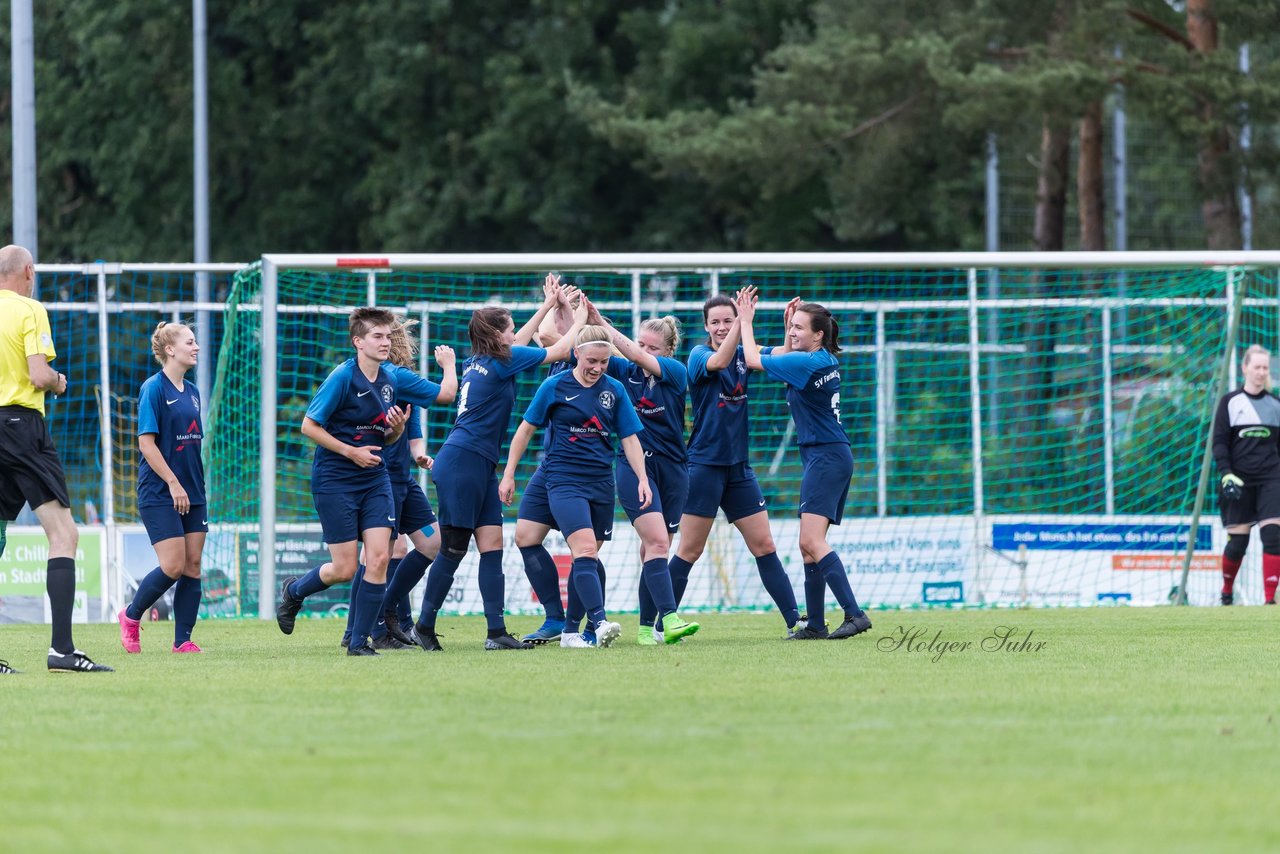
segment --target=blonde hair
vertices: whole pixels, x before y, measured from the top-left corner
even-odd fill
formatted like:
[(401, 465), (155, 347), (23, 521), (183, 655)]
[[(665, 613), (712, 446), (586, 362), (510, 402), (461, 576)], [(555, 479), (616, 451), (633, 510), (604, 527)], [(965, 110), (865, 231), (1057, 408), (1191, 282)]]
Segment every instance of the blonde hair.
[(663, 336), (664, 344), (668, 349), (672, 355), (677, 351), (681, 340), (681, 324), (675, 316), (669, 315), (657, 318), (649, 318), (642, 322), (640, 329), (657, 333)]
[(397, 316), (390, 330), (390, 345), (389, 361), (401, 367), (414, 368), (418, 352), (418, 338), (410, 333), (419, 324), (417, 320)]
[(1248, 347), (1245, 351), (1242, 358), (1242, 367), (1247, 367), (1253, 356), (1258, 355), (1266, 356), (1270, 358), (1271, 354), (1269, 350), (1259, 345), (1255, 344)]
[(574, 350), (586, 345), (597, 344), (603, 344), (611, 346), (611, 339), (608, 330), (601, 326), (595, 325), (586, 325), (581, 329), (576, 337), (574, 344)]
[(156, 326), (151, 339), (151, 345), (153, 354), (158, 363), (162, 366), (166, 364), (169, 356), (165, 350), (166, 346), (174, 345), (180, 335), (184, 332), (193, 332), (185, 323), (170, 323), (162, 321)]

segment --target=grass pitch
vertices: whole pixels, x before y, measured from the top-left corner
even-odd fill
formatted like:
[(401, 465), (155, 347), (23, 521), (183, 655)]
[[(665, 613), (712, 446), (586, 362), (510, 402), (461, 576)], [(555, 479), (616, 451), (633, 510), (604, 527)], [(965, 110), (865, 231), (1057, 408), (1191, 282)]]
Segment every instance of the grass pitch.
[[(203, 656), (171, 656), (171, 623), (146, 624), (141, 656), (124, 655), (114, 625), (77, 626), (77, 643), (117, 674), (52, 676), (43, 670), (47, 626), (0, 626), (0, 655), (27, 673), (0, 679), (0, 845), (6, 851), (510, 850), (562, 851), (836, 851), (1275, 850), (1280, 844), (1273, 801), (1280, 694), (1275, 676), (1280, 610), (1259, 608), (878, 612), (871, 633), (851, 641), (786, 643), (775, 615), (702, 615), (703, 633), (675, 647), (637, 647), (632, 616), (614, 649), (484, 652), (479, 619), (443, 619), (445, 654), (385, 653), (380, 660), (347, 658), (338, 645), (342, 624), (332, 620), (300, 621), (292, 638), (266, 623), (208, 621), (196, 626)], [(517, 634), (539, 621), (513, 618)]]

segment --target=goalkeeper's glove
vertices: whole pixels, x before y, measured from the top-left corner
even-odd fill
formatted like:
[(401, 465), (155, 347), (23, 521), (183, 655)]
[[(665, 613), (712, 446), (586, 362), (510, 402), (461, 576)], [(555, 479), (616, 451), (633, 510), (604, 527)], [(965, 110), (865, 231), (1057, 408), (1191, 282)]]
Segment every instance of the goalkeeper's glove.
[(1222, 477), (1221, 484), (1221, 488), (1222, 496), (1228, 500), (1239, 500), (1242, 496), (1242, 488), (1244, 485), (1244, 481), (1234, 474), (1228, 473)]

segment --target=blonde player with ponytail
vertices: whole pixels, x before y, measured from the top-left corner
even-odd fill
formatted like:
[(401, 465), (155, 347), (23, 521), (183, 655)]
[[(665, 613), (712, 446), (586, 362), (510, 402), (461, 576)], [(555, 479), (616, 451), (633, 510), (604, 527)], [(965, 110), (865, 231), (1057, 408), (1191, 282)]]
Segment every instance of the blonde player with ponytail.
[(202, 651), (191, 639), (201, 600), (201, 561), (209, 524), (201, 452), (203, 434), (200, 391), (185, 378), (189, 370), (196, 365), (200, 350), (193, 331), (183, 323), (159, 323), (151, 339), (153, 354), (162, 369), (142, 384), (138, 405), (138, 445), (143, 458), (137, 481), (137, 507), (160, 563), (140, 583), (131, 604), (117, 614), (122, 645), (128, 653), (140, 653), (140, 620), (166, 591), (174, 587), (174, 653), (198, 653)]

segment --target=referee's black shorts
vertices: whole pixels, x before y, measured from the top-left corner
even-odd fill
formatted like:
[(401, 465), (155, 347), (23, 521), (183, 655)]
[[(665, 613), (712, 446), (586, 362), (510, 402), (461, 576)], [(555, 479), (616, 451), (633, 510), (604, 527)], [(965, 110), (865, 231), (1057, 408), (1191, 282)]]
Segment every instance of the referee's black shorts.
[(24, 503), (30, 504), (33, 509), (53, 500), (65, 507), (71, 507), (64, 474), (51, 434), (43, 417), (38, 411), (20, 406), (0, 407), (0, 519), (11, 521), (15, 520)]
[(1225, 499), (1219, 492), (1219, 509), (1224, 527), (1247, 524), (1254, 524), (1266, 519), (1280, 518), (1280, 480), (1261, 481), (1256, 485), (1247, 485), (1241, 488), (1241, 498), (1233, 500)]

